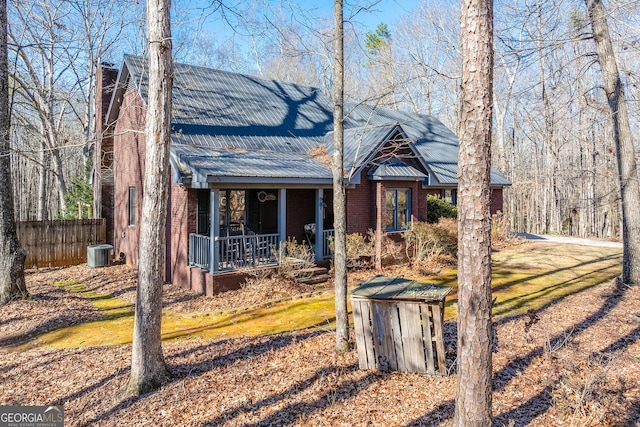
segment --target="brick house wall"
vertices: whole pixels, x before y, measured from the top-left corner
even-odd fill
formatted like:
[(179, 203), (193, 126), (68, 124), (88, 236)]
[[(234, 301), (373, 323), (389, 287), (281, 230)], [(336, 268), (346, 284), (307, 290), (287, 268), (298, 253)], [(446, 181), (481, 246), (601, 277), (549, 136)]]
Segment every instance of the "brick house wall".
[(411, 214), (414, 221), (426, 221), (427, 206), (426, 202), (426, 198), (428, 191), (422, 188), (422, 183), (418, 181), (381, 181), (382, 189), (381, 199), (376, 204), (376, 183), (379, 181), (372, 181), (367, 178), (368, 167), (362, 172), (361, 183), (354, 188), (347, 190), (347, 233), (358, 233), (366, 235), (369, 229), (376, 230), (376, 206), (380, 206), (383, 210), (382, 215), (382, 222), (384, 228), (386, 212), (385, 205), (386, 201), (385, 194), (387, 188), (392, 189), (408, 188), (411, 189)]
[(491, 200), (490, 211), (492, 215), (493, 215), (499, 212), (504, 212), (503, 207), (504, 200), (503, 199), (503, 188), (493, 188), (491, 191)]
[(286, 221), (287, 235), (296, 239), (299, 244), (306, 241), (304, 230), (304, 225), (310, 223), (315, 223), (315, 208), (316, 204), (315, 197), (316, 191), (313, 189), (288, 189), (287, 194), (286, 206), (287, 212)]
[[(145, 144), (144, 127), (146, 111), (141, 98), (136, 91), (131, 90), (125, 93), (114, 131), (114, 162), (113, 166), (114, 174), (114, 248), (117, 259), (122, 253), (128, 265), (136, 266), (139, 255), (138, 244), (142, 203), (144, 162), (146, 153)], [(136, 195), (135, 208), (135, 224), (129, 225), (129, 188), (135, 188)]]
[(188, 263), (189, 239), (189, 233), (196, 233), (197, 197), (197, 190), (184, 188), (172, 182), (169, 193), (169, 205), (167, 219), (167, 236), (166, 240), (167, 262), (166, 282), (175, 283), (186, 288), (190, 288), (190, 275)]

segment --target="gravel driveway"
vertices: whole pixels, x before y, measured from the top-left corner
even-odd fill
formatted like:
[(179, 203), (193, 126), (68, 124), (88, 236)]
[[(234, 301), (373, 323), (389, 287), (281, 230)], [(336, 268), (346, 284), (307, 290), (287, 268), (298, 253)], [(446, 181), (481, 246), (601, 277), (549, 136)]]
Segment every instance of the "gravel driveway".
[(517, 233), (518, 236), (528, 240), (555, 243), (575, 244), (577, 245), (622, 248), (623, 246), (621, 242), (593, 239), (581, 238), (568, 236), (552, 235), (544, 235), (525, 233)]

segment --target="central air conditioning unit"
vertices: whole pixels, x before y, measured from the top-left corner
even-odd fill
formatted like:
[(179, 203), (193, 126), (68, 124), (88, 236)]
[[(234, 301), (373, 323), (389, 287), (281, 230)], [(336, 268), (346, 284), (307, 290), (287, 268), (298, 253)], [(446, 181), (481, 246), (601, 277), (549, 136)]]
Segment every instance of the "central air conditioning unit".
[(87, 247), (87, 263), (89, 267), (93, 268), (105, 266), (109, 265), (110, 259), (111, 250), (113, 249), (112, 245), (106, 244), (101, 244), (99, 245), (92, 245)]

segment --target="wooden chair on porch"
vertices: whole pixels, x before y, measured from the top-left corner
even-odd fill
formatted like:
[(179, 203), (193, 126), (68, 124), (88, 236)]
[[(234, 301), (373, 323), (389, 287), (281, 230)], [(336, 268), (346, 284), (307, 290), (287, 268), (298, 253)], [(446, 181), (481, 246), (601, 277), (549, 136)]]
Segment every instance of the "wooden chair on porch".
[(266, 262), (271, 259), (271, 249), (269, 246), (268, 241), (262, 239), (252, 230), (247, 227), (243, 228), (244, 236), (243, 243), (244, 241), (245, 258), (248, 264), (255, 266), (260, 262)]
[(237, 268), (239, 266), (243, 264), (243, 260), (241, 248), (241, 240), (232, 239), (235, 235), (231, 232), (229, 226), (226, 229), (226, 239), (224, 239), (222, 243), (221, 248), (222, 257), (225, 263), (229, 265), (233, 268)]

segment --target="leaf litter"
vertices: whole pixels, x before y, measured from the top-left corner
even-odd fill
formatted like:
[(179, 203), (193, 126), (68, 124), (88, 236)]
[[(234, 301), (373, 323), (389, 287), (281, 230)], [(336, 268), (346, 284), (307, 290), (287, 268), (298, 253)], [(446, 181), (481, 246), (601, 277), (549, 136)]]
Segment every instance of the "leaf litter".
[[(333, 352), (335, 338), (327, 327), (266, 336), (210, 339), (193, 338), (164, 343), (163, 350), (173, 380), (156, 392), (135, 399), (121, 397), (129, 372), (131, 345), (61, 349), (39, 348), (15, 352), (14, 347), (43, 332), (98, 319), (102, 314), (87, 298), (52, 284), (72, 280), (82, 282), (88, 290), (132, 301), (135, 297), (135, 272), (124, 265), (98, 269), (75, 267), (29, 272), (26, 278), (32, 299), (12, 302), (0, 309), (0, 405), (64, 404), (66, 426), (156, 425), (161, 426), (381, 426), (452, 426), (456, 384), (455, 365), (456, 327), (452, 320), (445, 324), (445, 337), (450, 375), (444, 377), (395, 372), (387, 373), (358, 369), (356, 349), (342, 356)], [(640, 289), (626, 287), (614, 281), (565, 297), (537, 311), (495, 318), (498, 347), (494, 354), (493, 403), (494, 425), (537, 426), (562, 425), (635, 425), (640, 419), (640, 323), (638, 313)], [(328, 292), (331, 288), (268, 283), (210, 297), (199, 297), (172, 285), (165, 286), (164, 305), (176, 311), (226, 311), (316, 292)], [(362, 281), (366, 273), (351, 280)]]

